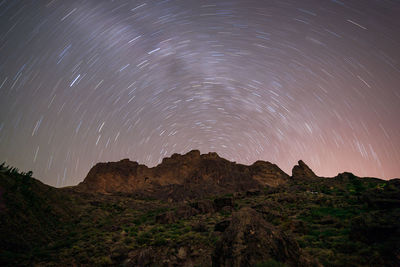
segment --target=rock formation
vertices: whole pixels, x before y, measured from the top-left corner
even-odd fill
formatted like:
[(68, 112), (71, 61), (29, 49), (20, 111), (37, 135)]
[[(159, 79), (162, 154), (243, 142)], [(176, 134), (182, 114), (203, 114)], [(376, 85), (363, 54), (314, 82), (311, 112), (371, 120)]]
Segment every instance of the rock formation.
[(295, 165), (292, 170), (292, 178), (296, 179), (307, 178), (317, 178), (317, 177), (313, 171), (301, 160), (299, 160), (298, 163), (298, 165)]
[(268, 162), (258, 161), (249, 166), (234, 163), (220, 157), (215, 153), (202, 154), (197, 150), (193, 150), (184, 155), (174, 154), (171, 157), (163, 159), (162, 163), (152, 168), (125, 159), (118, 162), (98, 163), (91, 169), (83, 182), (78, 185), (78, 190), (86, 192), (114, 193), (119, 192), (139, 195), (161, 199), (165, 199), (182, 200), (188, 198), (198, 198), (206, 195), (226, 193), (259, 189), (268, 186), (277, 186), (286, 182), (289, 176), (285, 173), (276, 165)]
[(278, 262), (284, 263), (290, 266), (313, 266), (308, 259), (307, 261), (297, 243), (292, 237), (281, 231), (263, 219), (259, 213), (250, 208), (243, 208), (232, 215), (232, 219), (229, 225), (224, 232), (221, 239), (217, 244), (213, 256), (213, 266), (254, 266), (262, 263), (269, 259)]

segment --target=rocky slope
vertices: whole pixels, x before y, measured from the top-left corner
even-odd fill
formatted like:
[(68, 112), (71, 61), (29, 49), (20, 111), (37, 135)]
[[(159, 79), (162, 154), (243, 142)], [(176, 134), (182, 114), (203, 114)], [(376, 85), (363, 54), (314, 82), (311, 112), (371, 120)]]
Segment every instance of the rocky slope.
[(219, 157), (214, 152), (202, 156), (197, 150), (184, 155), (174, 155), (152, 169), (128, 160), (112, 163), (98, 163), (89, 173), (84, 182), (75, 187), (61, 188), (52, 188), (31, 177), (30, 173), (22, 173), (0, 165), (0, 266), (400, 266), (400, 179), (387, 181), (373, 178), (359, 178), (350, 173), (342, 173), (332, 178), (318, 178), (302, 160), (294, 168), (290, 177), (273, 164), (260, 161), (248, 166), (233, 163)]

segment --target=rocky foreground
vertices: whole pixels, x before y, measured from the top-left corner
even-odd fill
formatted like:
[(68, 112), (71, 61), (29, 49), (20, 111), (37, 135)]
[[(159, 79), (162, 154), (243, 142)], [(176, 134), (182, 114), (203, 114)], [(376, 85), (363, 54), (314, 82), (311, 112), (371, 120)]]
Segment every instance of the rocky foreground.
[(195, 150), (184, 155), (174, 154), (155, 167), (150, 168), (128, 160), (97, 164), (90, 171), (84, 181), (75, 187), (55, 188), (46, 185), (26, 174), (2, 165), (0, 169), (0, 266), (28, 265), (43, 266), (279, 266), (400, 266), (400, 179), (386, 181), (374, 178), (359, 178), (350, 173), (344, 173), (332, 178), (317, 177), (302, 160), (294, 167), (290, 176), (270, 162), (258, 161), (249, 166), (234, 163), (221, 158), (216, 153), (202, 154)]

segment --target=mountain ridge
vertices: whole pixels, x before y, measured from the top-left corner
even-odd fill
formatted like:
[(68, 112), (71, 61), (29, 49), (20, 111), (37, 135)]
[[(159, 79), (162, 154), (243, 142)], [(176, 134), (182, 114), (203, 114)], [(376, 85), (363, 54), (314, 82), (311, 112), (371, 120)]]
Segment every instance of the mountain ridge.
[(251, 165), (238, 164), (219, 157), (217, 153), (213, 152), (206, 154), (200, 154), (200, 150), (193, 150), (185, 154), (174, 154), (170, 157), (164, 158), (161, 163), (156, 166), (151, 168), (133, 161), (126, 159), (115, 162), (99, 163), (92, 167), (84, 181), (77, 185), (76, 189), (86, 192), (113, 193), (119, 192), (143, 194), (157, 198), (166, 199), (182, 200), (186, 198), (197, 197), (203, 197), (209, 194), (220, 194), (238, 191), (252, 190), (259, 189), (266, 186), (277, 186), (285, 182), (290, 177), (276, 165), (266, 161), (257, 161)]
[(293, 167), (291, 177), (271, 162), (257, 161), (251, 165), (236, 164), (211, 153), (201, 155), (199, 151), (192, 151), (184, 155), (175, 154), (151, 168), (126, 159), (116, 162), (96, 164), (81, 184), (72, 187), (56, 188), (46, 185), (32, 177), (32, 172), (20, 173), (14, 168), (0, 166), (0, 266), (32, 265), (37, 266), (262, 266), (345, 266), (350, 262), (355, 266), (399, 266), (400, 262), (400, 179), (383, 180), (375, 178), (360, 178), (346, 171), (332, 178), (319, 177), (301, 160)]
[(83, 181), (73, 188), (81, 192), (114, 193), (127, 193), (160, 199), (180, 200), (204, 197), (208, 195), (225, 194), (240, 191), (257, 190), (266, 186), (275, 187), (288, 182), (291, 179), (302, 179), (311, 180), (320, 178), (305, 164), (303, 160), (299, 160), (297, 165), (293, 166), (291, 177), (275, 164), (267, 161), (259, 160), (250, 165), (241, 164), (224, 159), (214, 152), (203, 154), (198, 150), (192, 150), (184, 154), (176, 153), (163, 159), (161, 163), (153, 167), (148, 167), (135, 161), (125, 159), (115, 162), (98, 163), (92, 167)]

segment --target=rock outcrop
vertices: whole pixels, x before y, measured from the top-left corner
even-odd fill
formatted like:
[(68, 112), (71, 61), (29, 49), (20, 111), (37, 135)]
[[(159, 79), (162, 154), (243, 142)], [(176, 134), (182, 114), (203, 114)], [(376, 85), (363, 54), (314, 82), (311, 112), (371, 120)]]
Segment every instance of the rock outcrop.
[(317, 178), (317, 176), (302, 160), (298, 160), (298, 165), (295, 165), (292, 170), (292, 178), (296, 179), (309, 178), (314, 179), (312, 178)]
[(264, 220), (260, 214), (251, 208), (243, 208), (232, 215), (232, 219), (229, 225), (223, 233), (221, 240), (217, 244), (213, 256), (213, 266), (254, 266), (257, 264), (261, 264), (269, 260), (278, 263), (283, 263), (289, 266), (312, 266), (311, 261), (307, 260), (296, 241), (290, 236), (279, 230), (271, 224)]
[(169, 200), (179, 200), (199, 198), (209, 195), (222, 194), (243, 191), (260, 189), (266, 186), (277, 186), (286, 182), (289, 176), (274, 164), (262, 161), (258, 161), (249, 166), (235, 163), (222, 158), (215, 153), (202, 154), (197, 150), (193, 150), (184, 155), (174, 154), (171, 157), (163, 159), (162, 163), (152, 168), (125, 159), (117, 162), (99, 163), (94, 166), (89, 172), (84, 181), (77, 186), (77, 190), (87, 192), (112, 193), (120, 192), (132, 194), (140, 196)]

